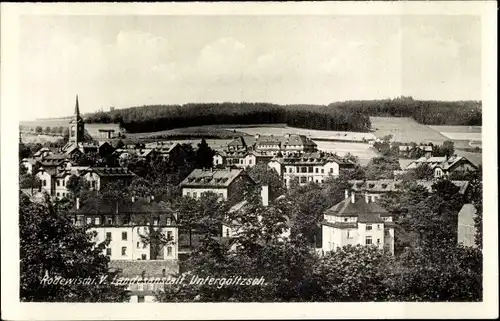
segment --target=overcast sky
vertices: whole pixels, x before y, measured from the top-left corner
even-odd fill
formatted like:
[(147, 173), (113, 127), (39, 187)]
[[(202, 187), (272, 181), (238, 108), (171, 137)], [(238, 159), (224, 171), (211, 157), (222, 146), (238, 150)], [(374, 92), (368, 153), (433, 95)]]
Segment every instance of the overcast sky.
[(478, 16), (154, 16), (24, 16), (20, 22), (20, 119), (71, 115), (74, 107), (75, 94), (79, 95), (81, 112), (89, 112), (114, 106), (118, 108), (150, 104), (180, 104), (192, 102), (256, 101), (283, 104), (303, 103), (324, 104), (341, 100), (390, 98), (405, 94), (421, 99), (458, 100), (481, 100), (481, 24)]

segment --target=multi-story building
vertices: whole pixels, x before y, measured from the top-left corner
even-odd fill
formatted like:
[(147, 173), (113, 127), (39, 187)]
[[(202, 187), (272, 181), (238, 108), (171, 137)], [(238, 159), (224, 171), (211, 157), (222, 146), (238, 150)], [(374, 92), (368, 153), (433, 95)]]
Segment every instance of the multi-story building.
[(268, 166), (276, 170), (278, 174), (282, 177), (287, 187), (289, 187), (293, 178), (297, 177), (301, 185), (313, 182), (318, 183), (322, 183), (329, 177), (338, 177), (340, 170), (354, 167), (355, 164), (349, 161), (340, 158), (334, 155), (327, 155), (320, 153), (309, 153), (307, 154), (292, 154), (288, 156), (273, 158), (268, 164)]
[(244, 168), (252, 167), (259, 163), (263, 163), (267, 164), (275, 155), (265, 152), (249, 151), (233, 150), (235, 151), (220, 151), (216, 152), (213, 158), (213, 162), (214, 166), (226, 166)]
[(122, 167), (90, 167), (82, 173), (83, 178), (90, 184), (90, 189), (99, 191), (105, 184), (121, 181), (126, 185), (131, 183), (136, 174), (126, 168)]
[(435, 178), (446, 176), (453, 172), (460, 172), (464, 173), (469, 171), (473, 171), (477, 170), (477, 166), (470, 161), (466, 158), (461, 156), (454, 155), (449, 157), (444, 156), (442, 157), (422, 157), (412, 162), (407, 166), (405, 170), (415, 169), (423, 164), (427, 164), (433, 170)]
[(367, 196), (357, 195), (353, 192), (350, 194), (346, 189), (345, 194), (345, 199), (334, 206), (325, 211), (322, 226), (322, 247), (323, 253), (330, 251), (334, 251), (340, 247), (347, 245), (374, 245), (380, 249), (393, 254), (394, 252), (394, 230), (395, 226), (392, 215), (378, 204), (374, 202)]
[[(104, 254), (109, 256), (111, 260), (176, 260), (178, 256), (178, 238), (177, 215), (163, 202), (157, 202), (151, 199), (137, 199), (133, 198), (129, 201), (121, 202), (108, 202), (102, 201), (98, 204), (90, 203), (81, 205), (78, 198), (75, 207), (71, 214), (73, 223), (78, 226), (88, 225), (90, 231), (94, 231), (98, 233), (94, 240), (98, 243), (108, 240), (109, 244), (104, 250)], [(169, 243), (151, 247), (148, 238), (150, 229), (160, 230), (167, 239)]]
[[(376, 201), (380, 199), (383, 195), (389, 192), (393, 192), (398, 190), (402, 187), (402, 182), (398, 180), (386, 179), (381, 179), (379, 180), (349, 180), (352, 190), (358, 193), (362, 193), (367, 195), (372, 201)], [(450, 181), (459, 188), (459, 193), (462, 195), (466, 195), (469, 185), (469, 181), (458, 181), (454, 180)], [(430, 192), (432, 192), (432, 185), (437, 181), (433, 180), (418, 180), (413, 181), (420, 186), (425, 187)]]
[(202, 169), (195, 169), (178, 185), (181, 187), (183, 196), (198, 198), (205, 192), (212, 192), (224, 199), (239, 200), (243, 197), (242, 192), (246, 186), (256, 184), (243, 169), (210, 169), (206, 170)]

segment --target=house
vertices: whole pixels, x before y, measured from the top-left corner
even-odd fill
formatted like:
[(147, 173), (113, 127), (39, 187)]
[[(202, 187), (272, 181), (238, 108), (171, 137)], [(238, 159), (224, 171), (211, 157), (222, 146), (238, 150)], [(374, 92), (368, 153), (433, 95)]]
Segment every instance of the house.
[(247, 168), (255, 166), (256, 164), (263, 163), (267, 164), (274, 156), (273, 154), (265, 152), (251, 151), (243, 151), (217, 151), (216, 152), (213, 158), (213, 162), (214, 166), (226, 166), (242, 168)]
[(40, 160), (48, 156), (53, 154), (52, 150), (47, 147), (42, 147), (42, 148), (38, 150), (38, 151), (34, 153), (33, 158), (37, 159), (35, 160)]
[(117, 272), (117, 283), (121, 282), (128, 285), (127, 290), (130, 291), (130, 303), (142, 303), (155, 302), (155, 298), (154, 293), (164, 289), (165, 284), (172, 284), (176, 281), (178, 285), (186, 280), (176, 277), (179, 272), (179, 265), (177, 261), (169, 260), (112, 260), (110, 263), (110, 272)]
[(468, 247), (477, 247), (475, 240), (477, 232), (475, 225), (475, 219), (477, 215), (477, 210), (474, 205), (469, 203), (470, 204), (464, 204), (458, 214), (458, 223), (457, 240), (458, 244), (461, 244)]
[[(379, 200), (383, 195), (389, 192), (394, 192), (400, 189), (402, 182), (398, 180), (386, 179), (382, 179), (378, 180), (349, 180), (352, 190), (357, 193), (364, 193), (373, 201)], [(455, 181), (450, 181), (459, 188), (459, 193), (464, 196), (468, 190), (469, 185), (469, 181), (457, 181), (453, 180)], [(432, 192), (432, 186), (435, 182), (435, 180), (416, 180), (415, 183), (423, 187), (427, 188), (429, 192)]]
[[(229, 209), (228, 214), (226, 218), (221, 224), (221, 236), (223, 241), (228, 241), (237, 237), (240, 232), (244, 231), (244, 227), (240, 220), (234, 219), (229, 219), (234, 213), (245, 214), (245, 211), (249, 211), (247, 199), (239, 202), (234, 205)], [(267, 207), (270, 205), (269, 194), (269, 187), (265, 185), (261, 187), (261, 198), (263, 207)], [(286, 227), (280, 236), (283, 241), (289, 239), (291, 226), (290, 225), (290, 221), (288, 217), (286, 217)], [(237, 242), (229, 242), (232, 249), (237, 245)], [(263, 218), (262, 217), (258, 217), (259, 221)]]
[(62, 171), (55, 174), (52, 178), (52, 179), (54, 186), (54, 190), (52, 195), (55, 196), (56, 199), (60, 199), (69, 196), (70, 192), (67, 188), (67, 184), (69, 179), (72, 175), (70, 171), (66, 170), (67, 171)]
[(126, 168), (122, 167), (91, 167), (82, 173), (85, 180), (90, 183), (90, 189), (99, 191), (105, 184), (114, 182), (121, 181), (126, 185), (129, 185), (133, 179), (137, 175)]
[(324, 212), (324, 220), (322, 223), (322, 253), (336, 250), (340, 247), (347, 245), (372, 245), (389, 253), (394, 254), (394, 232), (395, 224), (393, 220), (392, 214), (370, 199), (367, 195), (357, 195), (353, 192), (350, 193), (346, 189), (345, 194), (345, 199)]
[(442, 156), (444, 157), (422, 157), (410, 163), (406, 168), (406, 170), (414, 169), (423, 164), (427, 164), (433, 170), (435, 178), (446, 176), (453, 172), (463, 172), (473, 171), (477, 170), (477, 166), (470, 161), (466, 158), (461, 156), (454, 155), (450, 157)]
[(243, 198), (242, 191), (246, 186), (255, 184), (255, 182), (248, 176), (244, 170), (240, 169), (210, 169), (206, 170), (202, 169), (194, 169), (180, 184), (182, 191), (182, 195), (195, 198), (201, 197), (202, 194), (206, 192), (212, 192), (219, 195), (222, 199), (228, 199), (237, 200)]
[(184, 162), (186, 154), (184, 150), (180, 144), (176, 142), (164, 141), (157, 142), (149, 143), (145, 144), (145, 148), (152, 149), (156, 151), (157, 155), (161, 157), (167, 161), (172, 161), (179, 166), (184, 165)]
[(25, 158), (20, 161), (20, 166), (24, 167), (26, 169), (26, 173), (28, 174), (32, 174), (33, 170), (33, 168), (35, 165), (37, 161), (33, 158)]
[[(89, 230), (97, 232), (94, 241), (98, 243), (109, 239), (109, 245), (102, 251), (113, 260), (176, 260), (178, 256), (178, 236), (177, 215), (163, 202), (156, 202), (152, 198), (138, 199), (132, 198), (131, 200), (110, 202), (111, 201), (88, 202), (80, 207), (80, 202), (78, 198), (75, 207), (71, 212), (71, 219), (76, 226), (88, 226)], [(155, 252), (155, 248), (150, 246), (142, 236), (147, 236), (150, 227), (161, 230), (170, 241)]]
[(338, 177), (340, 170), (354, 167), (355, 164), (349, 161), (340, 158), (334, 155), (327, 155), (320, 153), (308, 153), (304, 154), (290, 154), (287, 156), (273, 158), (268, 164), (268, 166), (276, 170), (278, 174), (282, 177), (287, 187), (289, 187), (292, 180), (296, 176), (299, 180), (299, 184), (303, 185), (311, 182), (322, 183), (329, 177)]
[(292, 134), (288, 133), (282, 136), (266, 135), (257, 134), (254, 136), (241, 136), (234, 139), (227, 145), (225, 151), (230, 152), (253, 151), (265, 153), (273, 156), (279, 153), (285, 154), (294, 153), (309, 153), (317, 151), (317, 144), (315, 143), (309, 138), (304, 135)]

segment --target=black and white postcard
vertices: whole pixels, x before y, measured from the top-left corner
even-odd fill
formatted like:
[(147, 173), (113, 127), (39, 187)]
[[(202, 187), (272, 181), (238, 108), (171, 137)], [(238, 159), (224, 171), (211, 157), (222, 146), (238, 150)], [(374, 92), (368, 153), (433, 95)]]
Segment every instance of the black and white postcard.
[(103, 3), (1, 4), (2, 250), (2, 316), (8, 320), (127, 319), (390, 318), (494, 318), (498, 316), (498, 241), (496, 99), (496, 3), (487, 1), (439, 2), (379, 2), (209, 3)]

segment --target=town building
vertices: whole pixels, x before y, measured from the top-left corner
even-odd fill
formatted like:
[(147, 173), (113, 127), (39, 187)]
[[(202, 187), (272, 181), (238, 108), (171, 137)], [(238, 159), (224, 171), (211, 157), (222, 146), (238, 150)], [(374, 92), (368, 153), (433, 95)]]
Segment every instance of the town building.
[[(100, 200), (98, 204), (94, 202), (89, 202), (80, 206), (80, 202), (77, 198), (75, 207), (71, 212), (71, 219), (76, 226), (88, 226), (89, 230), (97, 232), (94, 241), (98, 243), (108, 240), (110, 242), (102, 252), (113, 260), (178, 260), (178, 236), (177, 215), (163, 201), (157, 202), (150, 198), (138, 199), (133, 198), (130, 200), (113, 202)], [(159, 230), (168, 241), (168, 243), (151, 247), (148, 239), (149, 229)]]
[(241, 200), (243, 196), (242, 193), (246, 186), (256, 184), (243, 169), (195, 169), (178, 185), (181, 187), (183, 196), (198, 198), (205, 192), (212, 192), (224, 199), (237, 200)]
[(288, 156), (278, 157), (274, 157), (267, 165), (275, 170), (283, 179), (288, 188), (293, 178), (297, 177), (299, 181), (299, 184), (303, 185), (311, 182), (322, 183), (329, 177), (338, 177), (341, 170), (346, 169), (353, 168), (355, 164), (332, 154), (314, 153), (309, 153), (305, 154), (289, 154)]
[(477, 215), (477, 210), (473, 204), (467, 203), (469, 204), (464, 204), (458, 214), (458, 224), (457, 239), (458, 243), (468, 247), (477, 247), (475, 241), (477, 230), (475, 224), (475, 219)]
[(130, 298), (129, 303), (145, 303), (156, 302), (155, 297), (155, 292), (162, 290), (169, 284), (177, 284), (188, 283), (190, 279), (183, 279), (178, 277), (179, 271), (179, 263), (175, 260), (112, 260), (110, 263), (110, 272), (117, 272), (117, 282), (124, 281), (128, 285), (127, 290), (130, 291)]
[(322, 223), (322, 253), (334, 251), (341, 247), (348, 245), (372, 245), (389, 253), (394, 254), (394, 231), (395, 225), (392, 214), (375, 202), (372, 202), (370, 198), (366, 195), (358, 195), (351, 191), (351, 195), (346, 189), (345, 194), (345, 199), (332, 207), (326, 210), (324, 214), (324, 220)]
[(84, 171), (82, 176), (89, 184), (91, 190), (95, 190), (99, 191), (105, 184), (121, 181), (126, 185), (129, 185), (132, 181), (137, 175), (128, 169), (124, 167), (90, 167)]
[(249, 151), (240, 151), (236, 150), (234, 151), (216, 151), (216, 152), (213, 158), (213, 162), (214, 166), (226, 166), (242, 168), (247, 168), (252, 167), (260, 163), (267, 164), (275, 156), (272, 154), (267, 152)]
[(257, 134), (253, 136), (240, 136), (232, 140), (225, 149), (227, 152), (242, 151), (251, 151), (264, 152), (271, 155), (276, 155), (281, 152), (281, 154), (298, 153), (309, 153), (317, 151), (317, 144), (313, 142), (310, 138), (305, 135), (293, 134), (288, 133), (282, 136), (266, 135)]
[[(365, 194), (369, 197), (371, 201), (376, 201), (380, 199), (383, 195), (389, 192), (394, 192), (399, 190), (402, 186), (402, 181), (398, 180), (388, 179), (382, 179), (378, 180), (349, 180), (352, 190), (357, 193), (361, 193)], [(458, 192), (462, 195), (466, 195), (469, 187), (469, 181), (458, 181), (454, 180), (450, 181), (455, 185), (460, 188)], [(432, 185), (437, 181), (433, 180), (415, 180), (414, 182), (420, 186), (425, 187), (430, 192), (432, 192)]]
[(435, 179), (436, 178), (449, 176), (453, 172), (459, 172), (464, 173), (477, 170), (477, 166), (470, 161), (466, 158), (461, 156), (454, 155), (449, 157), (445, 156), (441, 157), (422, 157), (412, 162), (407, 166), (405, 170), (415, 169), (423, 164), (427, 164), (433, 171)]

